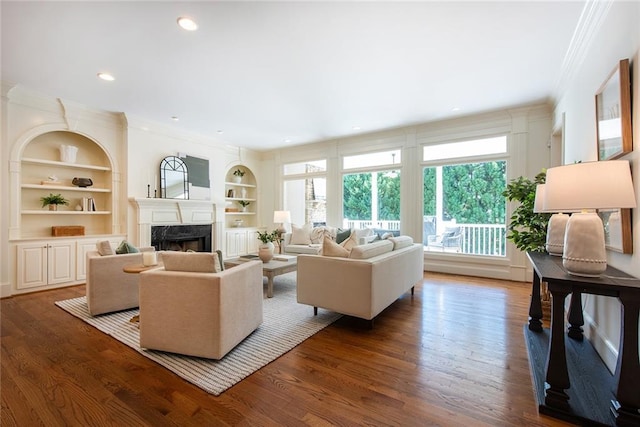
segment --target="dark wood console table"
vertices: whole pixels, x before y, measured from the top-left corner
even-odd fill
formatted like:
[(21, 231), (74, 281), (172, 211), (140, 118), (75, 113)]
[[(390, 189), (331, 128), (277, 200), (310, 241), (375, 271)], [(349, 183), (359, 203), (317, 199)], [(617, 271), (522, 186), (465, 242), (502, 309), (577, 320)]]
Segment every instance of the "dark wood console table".
[[(540, 295), (540, 282), (546, 282), (552, 297), (551, 328), (548, 339), (544, 340), (548, 347), (544, 381), (548, 385), (537, 384), (539, 403), (540, 412), (563, 419), (598, 425), (640, 426), (640, 368), (638, 342), (638, 326), (640, 311), (640, 280), (609, 266), (601, 277), (585, 277), (569, 275), (562, 265), (562, 258), (530, 251), (527, 255), (532, 264), (534, 272), (528, 329), (539, 337), (529, 339), (528, 343), (538, 340), (547, 333), (542, 327), (542, 313)], [(576, 376), (588, 378), (574, 378), (577, 387), (569, 393), (572, 384), (568, 375), (574, 368), (568, 369), (567, 358), (582, 359), (581, 349), (586, 348), (586, 343), (582, 344), (582, 328), (583, 322), (581, 293), (617, 297), (621, 304), (620, 344), (615, 374), (611, 377), (609, 371), (611, 390), (594, 390), (579, 385), (579, 381), (589, 383), (591, 375), (603, 377), (592, 366)], [(564, 303), (567, 294), (572, 294), (568, 318), (569, 326), (568, 336), (575, 342), (567, 341), (564, 334)], [(583, 412), (582, 407), (593, 411), (593, 406), (604, 406), (604, 417), (595, 421)], [(540, 369), (541, 357), (532, 357), (531, 345), (529, 348), (533, 374)], [(569, 366), (586, 363), (585, 360), (569, 360)], [(589, 351), (595, 353), (589, 344)], [(611, 412), (607, 414), (607, 406)], [(571, 351), (567, 354), (568, 346)]]

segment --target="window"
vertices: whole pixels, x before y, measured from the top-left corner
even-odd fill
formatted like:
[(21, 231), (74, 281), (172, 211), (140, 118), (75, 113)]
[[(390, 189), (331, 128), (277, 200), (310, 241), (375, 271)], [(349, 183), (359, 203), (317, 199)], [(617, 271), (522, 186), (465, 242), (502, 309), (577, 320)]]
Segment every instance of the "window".
[(284, 209), (290, 211), (292, 223), (300, 225), (308, 223), (316, 225), (326, 224), (326, 160), (313, 161), (287, 164), (284, 165), (284, 197), (283, 199)]
[(343, 160), (343, 169), (369, 169), (369, 170), (356, 173), (343, 174), (343, 228), (361, 228), (370, 227), (382, 230), (400, 231), (400, 173), (399, 166), (393, 167), (400, 159), (400, 150), (395, 150), (352, 156), (346, 156)]
[[(432, 163), (423, 168), (423, 242), (427, 250), (463, 254), (498, 256), (506, 256), (506, 201), (502, 194), (506, 186), (506, 136), (497, 138), (451, 143), (434, 146), (424, 147), (423, 160)], [(449, 161), (463, 157), (470, 161), (451, 164), (432, 162), (436, 160)], [(480, 157), (485, 161), (472, 161), (472, 157)], [(486, 160), (487, 156), (496, 158)]]

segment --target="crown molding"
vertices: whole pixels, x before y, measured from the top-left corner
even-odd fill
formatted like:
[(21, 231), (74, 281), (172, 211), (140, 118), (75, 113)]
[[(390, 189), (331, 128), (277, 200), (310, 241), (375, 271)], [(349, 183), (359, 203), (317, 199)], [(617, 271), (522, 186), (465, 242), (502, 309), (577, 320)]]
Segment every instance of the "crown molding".
[(553, 93), (556, 101), (562, 97), (568, 85), (582, 65), (592, 44), (593, 40), (599, 31), (603, 22), (608, 14), (614, 0), (588, 0), (585, 4), (563, 61), (559, 77), (555, 84)]

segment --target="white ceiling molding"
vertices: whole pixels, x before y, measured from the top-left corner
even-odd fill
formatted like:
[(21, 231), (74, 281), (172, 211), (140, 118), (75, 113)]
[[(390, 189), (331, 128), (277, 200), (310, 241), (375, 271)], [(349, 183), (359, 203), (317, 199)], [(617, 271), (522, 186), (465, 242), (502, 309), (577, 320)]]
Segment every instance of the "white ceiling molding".
[(556, 100), (561, 99), (563, 92), (581, 66), (591, 45), (594, 38), (598, 32), (611, 7), (613, 0), (589, 0), (586, 3), (581, 14), (571, 41), (564, 58), (562, 65), (560, 74), (554, 88), (554, 96)]

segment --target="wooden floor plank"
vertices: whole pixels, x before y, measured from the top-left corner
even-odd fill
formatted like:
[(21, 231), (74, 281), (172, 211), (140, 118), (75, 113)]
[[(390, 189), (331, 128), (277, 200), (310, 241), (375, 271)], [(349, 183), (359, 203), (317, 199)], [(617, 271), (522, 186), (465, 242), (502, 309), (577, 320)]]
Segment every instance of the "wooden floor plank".
[(2, 426), (40, 425), (195, 425), (295, 425), (326, 426), (330, 425), (565, 426), (570, 424), (538, 414), (522, 329), (528, 318), (530, 284), (428, 273), (412, 297), (408, 292), (377, 317), (372, 330), (366, 321), (344, 317), (215, 398), (126, 346), (56, 307), (53, 302), (84, 295), (84, 285), (12, 297), (0, 301)]

